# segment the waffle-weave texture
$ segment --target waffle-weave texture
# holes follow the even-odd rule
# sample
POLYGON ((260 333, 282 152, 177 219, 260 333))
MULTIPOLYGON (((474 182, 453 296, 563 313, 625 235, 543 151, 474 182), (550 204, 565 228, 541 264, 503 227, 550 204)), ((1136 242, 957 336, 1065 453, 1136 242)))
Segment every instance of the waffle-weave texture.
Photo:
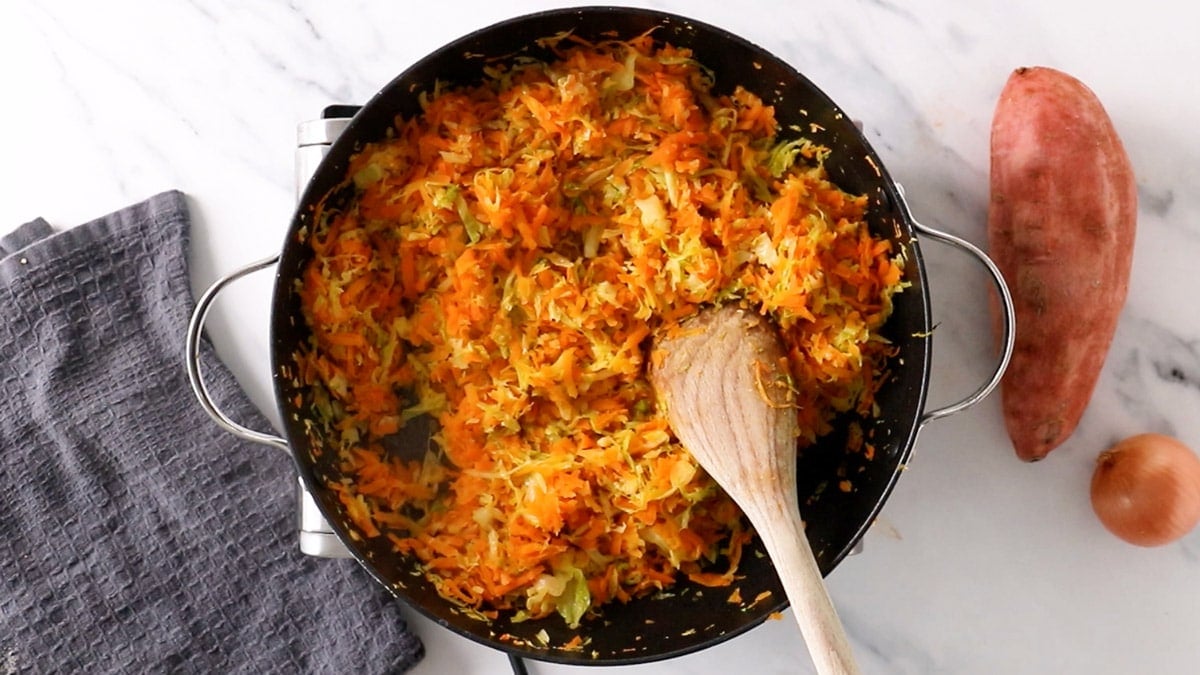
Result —
MULTIPOLYGON (((422 658, 422 644, 407 628, 397 603, 352 560, 314 560, 297 551, 294 471, 285 453, 239 440, 214 425, 192 398, 185 372, 185 330, 194 303, 188 280, 189 213, 185 196, 173 190, 59 234, 39 219, 0 239, 0 672, 400 673, 422 658)), ((217 403, 234 418, 261 430, 269 427, 206 342, 202 350, 205 378, 217 403)))

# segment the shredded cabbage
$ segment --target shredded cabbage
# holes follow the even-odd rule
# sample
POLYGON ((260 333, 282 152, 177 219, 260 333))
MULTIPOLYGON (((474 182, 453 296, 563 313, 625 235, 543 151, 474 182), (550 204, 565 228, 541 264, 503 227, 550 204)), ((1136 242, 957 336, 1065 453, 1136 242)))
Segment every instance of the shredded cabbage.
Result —
POLYGON ((442 595, 484 618, 506 612, 517 621, 556 615, 573 627, 603 604, 663 591, 683 577, 712 587, 731 584, 750 533, 739 512, 672 435, 645 376, 651 334, 710 303, 741 302, 770 315, 783 332, 804 444, 828 432, 835 413, 870 410, 891 348, 878 332, 890 313, 892 295, 902 288, 903 259, 865 226, 866 199, 838 189, 822 168, 826 150, 802 138, 780 139, 772 109, 743 88, 721 96, 687 50, 654 46, 650 38, 590 45, 566 34, 556 39, 557 61, 490 65, 485 83, 467 88, 440 87, 423 95, 421 116, 397 122, 394 134, 354 155, 347 173, 352 200, 320 205, 304 242, 314 253, 298 287, 312 340, 297 356, 315 423, 341 471, 328 480, 362 537, 386 537, 399 552, 413 556, 442 595), (437 421, 432 447, 422 460, 386 449, 394 435, 422 414, 437 421))

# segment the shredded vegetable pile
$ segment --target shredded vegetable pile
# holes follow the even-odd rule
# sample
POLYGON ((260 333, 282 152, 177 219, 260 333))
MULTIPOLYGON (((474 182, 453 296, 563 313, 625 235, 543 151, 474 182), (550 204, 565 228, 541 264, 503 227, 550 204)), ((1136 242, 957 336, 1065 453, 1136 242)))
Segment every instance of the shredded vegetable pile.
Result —
POLYGON ((781 140, 772 108, 744 89, 717 96, 709 76, 687 51, 642 38, 594 44, 567 37, 554 45, 557 60, 491 67, 482 85, 426 92, 421 116, 398 120, 389 139, 366 146, 352 159, 345 188, 353 198, 322 203, 304 240, 315 253, 298 285, 312 337, 297 358, 343 475, 332 483, 355 526, 365 537, 387 537, 399 552, 416 557, 442 596, 486 618, 506 611, 519 620, 558 614, 572 627, 596 607, 666 589, 682 576, 712 587, 731 584, 750 533, 739 511, 673 437, 646 378, 652 334, 710 304, 740 302, 772 317, 786 342, 804 445, 827 433, 837 412, 870 413, 891 347, 878 333, 904 283, 902 256, 869 232, 863 220, 867 202, 832 185, 822 165, 828 151, 802 139, 781 140), (419 461, 388 450, 386 439, 421 414, 437 419, 431 450, 419 461))

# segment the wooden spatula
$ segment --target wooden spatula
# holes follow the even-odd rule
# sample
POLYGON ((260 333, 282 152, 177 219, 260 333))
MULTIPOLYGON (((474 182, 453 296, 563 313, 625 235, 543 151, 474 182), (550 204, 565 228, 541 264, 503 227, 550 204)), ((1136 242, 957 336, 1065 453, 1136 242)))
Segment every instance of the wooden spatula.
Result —
POLYGON ((756 529, 775 566, 818 672, 824 674, 858 673, 843 627, 831 602, 809 544, 799 512, 796 478, 797 421, 784 364, 784 352, 774 327, 754 313, 731 305, 705 310, 670 333, 658 336, 651 360, 651 379, 674 433, 685 448, 739 506, 756 529))

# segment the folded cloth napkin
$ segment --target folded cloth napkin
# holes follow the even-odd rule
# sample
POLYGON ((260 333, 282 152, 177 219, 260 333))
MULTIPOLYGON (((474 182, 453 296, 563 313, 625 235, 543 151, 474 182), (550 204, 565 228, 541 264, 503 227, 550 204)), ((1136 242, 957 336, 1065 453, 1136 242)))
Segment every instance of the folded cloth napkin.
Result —
MULTIPOLYGON (((352 560, 314 560, 297 551, 295 477, 285 453, 235 439, 212 423, 193 399, 185 375, 185 330, 193 304, 186 263, 190 219, 184 195, 171 191, 57 235, 44 221, 33 221, 0 240, 0 672, 400 673, 422 658, 422 644, 406 627, 397 603, 352 560)), ((202 355, 208 385, 221 408, 251 427, 269 428, 206 342, 202 355)))

